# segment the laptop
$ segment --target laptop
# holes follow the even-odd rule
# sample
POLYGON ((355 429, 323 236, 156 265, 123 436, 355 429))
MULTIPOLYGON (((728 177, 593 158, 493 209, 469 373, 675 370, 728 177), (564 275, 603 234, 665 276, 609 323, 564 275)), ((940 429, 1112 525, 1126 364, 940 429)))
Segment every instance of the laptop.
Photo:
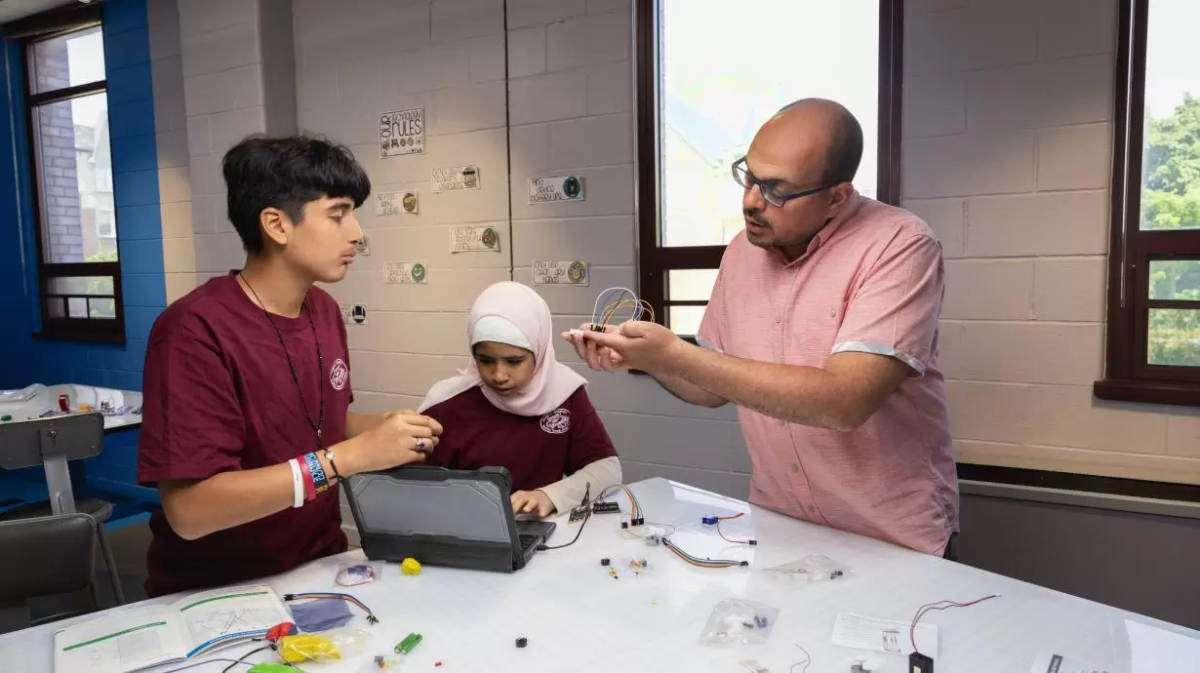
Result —
POLYGON ((557 527, 553 522, 516 520, 510 503, 511 481, 509 473, 504 467, 488 467, 477 470, 457 470, 428 466, 405 466, 384 471, 355 474, 347 480, 346 493, 366 557, 372 560, 397 561, 412 558, 429 565, 502 572, 513 572, 525 567, 557 527))

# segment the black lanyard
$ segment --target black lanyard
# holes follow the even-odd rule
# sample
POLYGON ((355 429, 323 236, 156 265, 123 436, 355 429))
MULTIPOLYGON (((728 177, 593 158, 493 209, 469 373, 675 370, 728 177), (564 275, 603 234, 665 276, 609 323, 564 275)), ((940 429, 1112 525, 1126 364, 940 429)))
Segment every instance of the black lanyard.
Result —
POLYGON ((267 318, 276 333, 281 345, 307 420, 310 426, 315 432, 318 448, 323 448, 324 386, 320 376, 323 371, 323 358, 315 324, 306 301, 302 304, 302 309, 308 316, 316 347, 318 367, 317 371, 319 387, 319 410, 318 419, 315 424, 309 412, 303 391, 282 334, 269 312, 253 288, 243 274, 239 272, 239 277, 251 292, 258 304, 262 307, 267 318))

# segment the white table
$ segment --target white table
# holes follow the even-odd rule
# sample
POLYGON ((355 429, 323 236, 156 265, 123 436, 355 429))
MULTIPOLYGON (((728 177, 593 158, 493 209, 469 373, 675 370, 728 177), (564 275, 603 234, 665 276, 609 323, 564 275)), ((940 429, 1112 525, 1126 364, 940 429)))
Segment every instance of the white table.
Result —
MULTIPOLYGON (((538 553, 528 568, 511 575, 426 567, 419 577, 405 577, 390 564, 383 580, 350 590, 380 616, 370 653, 342 663, 307 666, 309 671, 356 672, 373 655, 386 653, 410 631, 424 636, 402 671, 547 672, 655 671, 660 672, 744 672, 738 661, 755 658, 773 673, 786 673, 802 656, 793 644, 801 644, 814 657, 808 673, 847 672, 859 652, 830 645, 832 627, 839 611, 905 621, 923 604, 943 599, 968 600, 996 592, 1003 596, 970 608, 931 613, 921 621, 939 625, 938 672, 1027 673, 1039 652, 1050 651, 1104 666, 1109 673, 1200 671, 1200 662, 1175 661, 1172 665, 1130 663, 1148 656, 1145 646, 1130 647, 1126 619, 1199 639, 1200 633, 891 545, 791 519, 683 485, 655 479, 634 486, 649 521, 678 524, 673 540, 697 555, 750 559, 749 569, 713 570, 690 567, 665 549, 621 537, 617 515, 594 515, 577 543, 565 549, 538 553), (782 608, 769 643, 756 647, 699 645, 696 641, 715 603, 730 597, 744 597, 782 608), (762 569, 812 554, 824 554, 850 565, 852 573, 831 583, 773 579, 762 569), (722 528, 731 536, 752 528, 760 545, 732 550, 699 521, 703 514, 727 514, 738 511, 753 513, 722 528), (599 563, 600 558, 648 558, 650 573, 614 580, 599 563), (517 637, 529 638, 526 650, 514 646, 517 637)), ((0 637, 0 669, 25 673, 52 671, 52 637, 60 622, 0 637)), ((268 581, 278 593, 337 589, 332 579, 339 564, 363 558, 360 551, 318 561, 268 581)), ((886 673, 906 670, 906 656, 875 654, 886 673)), ((577 529, 561 522, 552 544, 568 542, 577 529)), ((244 645, 213 656, 239 656, 252 647, 244 645)), ((224 668, 215 664, 191 670, 212 673, 224 668)), ((622 494, 616 498, 626 513, 629 505, 622 494)), ((357 616, 350 626, 369 628, 357 616)))
POLYGON ((13 421, 35 419, 48 410, 58 410, 58 396, 64 394, 68 396, 70 408, 75 411, 83 404, 89 405, 93 411, 100 411, 102 402, 109 402, 115 407, 123 406, 138 410, 138 413, 129 413, 121 415, 105 415, 104 426, 106 432, 135 428, 141 425, 142 417, 140 411, 143 401, 142 392, 121 390, 76 384, 63 384, 47 386, 36 384, 33 388, 37 391, 31 399, 11 402, 0 401, 0 415, 10 415, 13 421))

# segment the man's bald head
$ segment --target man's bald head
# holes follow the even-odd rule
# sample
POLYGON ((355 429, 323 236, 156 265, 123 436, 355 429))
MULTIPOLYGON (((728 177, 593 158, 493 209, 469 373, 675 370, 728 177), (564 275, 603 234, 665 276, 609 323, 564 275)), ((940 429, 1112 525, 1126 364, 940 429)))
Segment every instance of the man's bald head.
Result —
POLYGON ((861 125, 849 110, 835 101, 817 98, 799 99, 784 107, 764 126, 777 125, 777 130, 789 133, 814 134, 820 136, 825 144, 825 164, 821 179, 824 184, 833 184, 853 181, 861 161, 864 141, 861 125))

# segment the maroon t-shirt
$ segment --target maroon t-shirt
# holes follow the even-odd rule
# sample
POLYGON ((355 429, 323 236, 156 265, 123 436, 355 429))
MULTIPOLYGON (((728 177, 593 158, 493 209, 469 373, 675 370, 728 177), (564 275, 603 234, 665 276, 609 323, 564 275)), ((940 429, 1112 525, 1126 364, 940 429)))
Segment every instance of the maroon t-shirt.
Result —
POLYGON ((476 469, 487 466, 503 466, 510 472, 513 490, 532 490, 552 484, 597 460, 617 455, 614 446, 595 409, 581 385, 559 408, 540 417, 519 416, 496 408, 477 386, 428 409, 425 414, 439 421, 444 429, 437 447, 428 457, 427 464, 457 469, 476 469))
MULTIPOLYGON (((323 437, 326 448, 343 440, 348 406, 352 400, 346 333, 338 305, 324 290, 311 288, 300 318, 272 317, 285 342, 303 394, 303 404, 279 338, 264 312, 244 294, 234 274, 213 279, 170 306, 156 321, 151 332, 144 371, 144 405, 139 447, 139 483, 149 486, 164 480, 202 480, 223 472, 276 465, 318 449, 317 438, 305 415, 304 402, 314 423, 318 422, 320 391, 324 389, 323 437), (320 372, 310 316, 315 327, 324 365, 320 372)), ((150 596, 235 583, 284 572, 312 559, 344 551, 348 545, 341 524, 338 490, 335 486, 298 509, 289 508, 265 518, 190 541, 176 535, 160 508, 152 514, 146 590, 150 596)))

